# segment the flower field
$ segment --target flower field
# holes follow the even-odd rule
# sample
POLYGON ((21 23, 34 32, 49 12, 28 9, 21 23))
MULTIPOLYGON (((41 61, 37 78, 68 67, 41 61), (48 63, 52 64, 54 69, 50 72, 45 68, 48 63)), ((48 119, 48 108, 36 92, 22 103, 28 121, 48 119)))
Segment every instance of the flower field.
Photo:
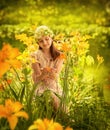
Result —
MULTIPOLYGON (((69 10, 67 8, 71 7, 70 4, 66 7, 65 5, 65 17, 62 17, 59 12, 64 5, 63 3, 54 9, 54 6, 49 4, 46 9, 41 2, 35 9, 35 3, 28 3, 27 7, 31 7, 33 4, 33 13, 32 22, 29 21, 25 24, 23 20, 26 14, 22 12, 23 7, 18 10, 21 17, 18 22, 21 22, 18 24, 10 25, 5 23, 7 19, 13 18, 11 22, 17 23, 16 16, 17 12, 13 12, 9 7, 1 11, 11 10, 8 16, 6 13, 5 20, 0 13, 0 16, 4 23, 0 27, 1 31, 0 32, 1 36, 0 45, 0 108, 0 130, 110 130, 110 87, 109 60, 109 42, 110 28, 104 16, 102 11, 97 19, 86 18, 86 22, 92 21, 97 23, 97 25, 92 23, 88 26, 83 21, 80 17, 77 17, 75 22, 79 20, 79 28, 77 24, 72 25, 72 17, 71 13, 67 18, 66 14, 69 10), (56 94, 60 100, 60 106, 56 112, 52 106, 52 101, 50 91, 46 91, 41 95, 35 95, 35 91, 38 86, 33 83, 32 76, 32 71, 31 64, 35 62, 34 58, 30 57, 30 54, 38 49, 38 46, 34 38, 34 32, 37 26, 40 25, 40 20, 42 25, 43 24, 49 25, 51 20, 50 28, 51 26, 55 33, 54 38, 54 44, 62 53, 59 58, 64 59, 63 69, 62 70, 59 79, 59 83, 63 90, 63 94, 61 97, 56 94), (40 15, 35 16, 34 11, 38 7, 43 9, 40 15), (46 10, 46 16, 52 8, 53 9, 50 13, 51 18, 44 21, 45 18, 41 16, 43 16, 46 10), (59 18, 59 25, 56 21, 54 16, 52 17, 53 14, 58 16, 62 18, 62 22, 59 18), (69 27, 65 26, 65 20, 69 27), (105 27, 105 23, 109 27, 107 28, 105 27), (69 19, 71 21, 67 21, 69 19), (60 22, 62 23, 60 26, 60 22)), ((76 10, 76 14, 81 11, 82 7, 78 10, 76 10)), ((82 14, 83 18, 88 14, 84 13, 82 14)), ((30 16, 30 12, 28 12, 27 20, 30 16)), ((47 67, 47 71, 51 71, 51 69, 47 67)), ((75 4, 75 7, 80 5, 75 4)), ((37 14, 40 13, 38 9, 37 14)))

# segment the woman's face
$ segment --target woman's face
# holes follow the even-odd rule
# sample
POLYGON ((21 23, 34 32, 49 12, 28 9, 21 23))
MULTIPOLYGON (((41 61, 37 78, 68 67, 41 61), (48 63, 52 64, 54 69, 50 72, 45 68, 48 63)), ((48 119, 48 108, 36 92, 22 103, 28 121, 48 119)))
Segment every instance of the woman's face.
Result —
POLYGON ((38 40, 38 42, 39 46, 43 49, 49 49, 51 47, 52 43, 52 38, 48 36, 44 36, 38 40))

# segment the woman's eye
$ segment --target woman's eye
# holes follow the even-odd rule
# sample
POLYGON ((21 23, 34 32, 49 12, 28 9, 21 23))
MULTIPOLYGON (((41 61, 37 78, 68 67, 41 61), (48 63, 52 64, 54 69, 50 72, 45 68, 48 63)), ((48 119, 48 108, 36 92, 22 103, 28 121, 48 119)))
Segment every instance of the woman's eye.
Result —
POLYGON ((38 41, 41 43, 44 41, 42 40, 38 41))
POLYGON ((46 40, 49 40, 49 38, 46 38, 46 40))

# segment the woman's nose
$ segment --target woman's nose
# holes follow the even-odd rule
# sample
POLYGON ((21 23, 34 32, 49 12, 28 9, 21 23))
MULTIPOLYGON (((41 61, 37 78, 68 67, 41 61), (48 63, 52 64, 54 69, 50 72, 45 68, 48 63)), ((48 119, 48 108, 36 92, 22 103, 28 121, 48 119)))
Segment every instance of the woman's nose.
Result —
POLYGON ((46 40, 44 40, 43 43, 45 46, 47 44, 46 40))

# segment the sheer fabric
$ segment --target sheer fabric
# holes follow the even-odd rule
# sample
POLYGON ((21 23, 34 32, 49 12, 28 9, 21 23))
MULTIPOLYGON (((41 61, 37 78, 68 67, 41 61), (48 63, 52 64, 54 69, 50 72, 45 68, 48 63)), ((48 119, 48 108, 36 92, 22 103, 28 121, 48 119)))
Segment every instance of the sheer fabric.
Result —
MULTIPOLYGON (((54 97, 53 93, 54 95, 54 92, 60 95, 62 95, 62 89, 58 82, 59 74, 62 68, 63 62, 64 61, 60 58, 59 57, 57 58, 53 61, 53 60, 46 57, 42 51, 43 50, 38 50, 38 51, 33 53, 32 55, 36 60, 39 65, 40 70, 42 71, 42 69, 47 67, 56 69, 56 78, 54 79, 49 79, 48 84, 44 82, 41 83, 36 90, 36 94, 41 94, 46 90, 51 90, 49 91, 53 92, 52 94, 54 97)), ((33 72, 33 79, 35 83, 36 85, 38 81, 37 78, 37 74, 33 72)))

